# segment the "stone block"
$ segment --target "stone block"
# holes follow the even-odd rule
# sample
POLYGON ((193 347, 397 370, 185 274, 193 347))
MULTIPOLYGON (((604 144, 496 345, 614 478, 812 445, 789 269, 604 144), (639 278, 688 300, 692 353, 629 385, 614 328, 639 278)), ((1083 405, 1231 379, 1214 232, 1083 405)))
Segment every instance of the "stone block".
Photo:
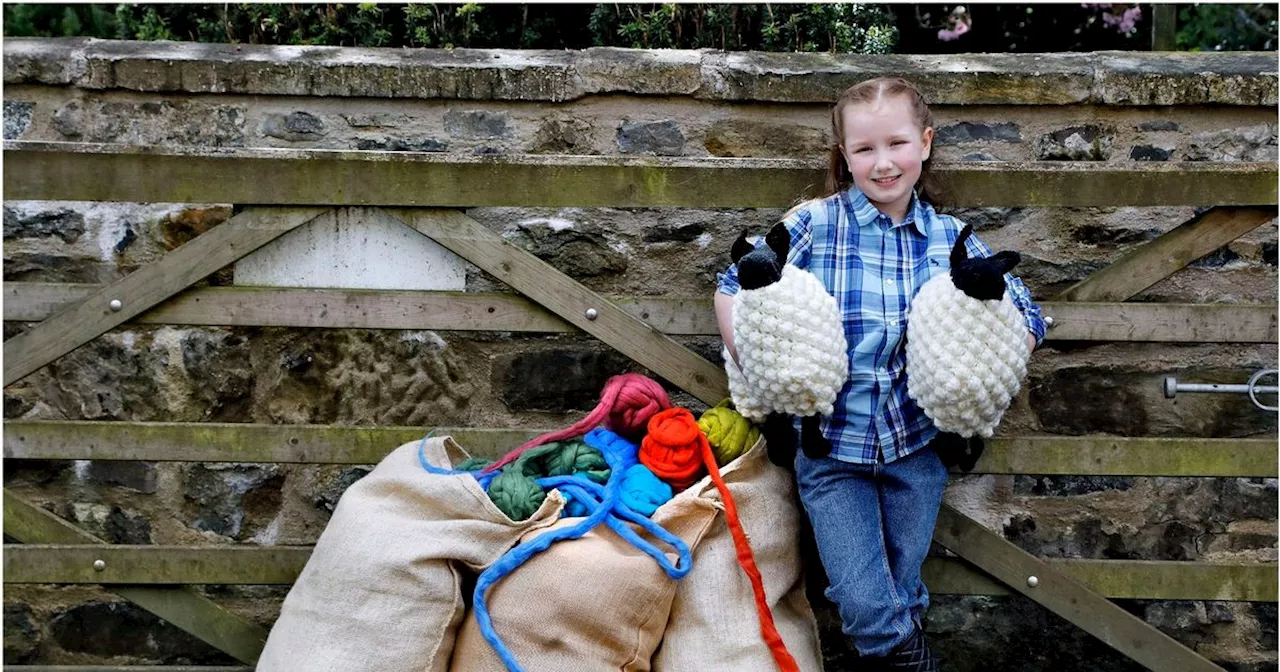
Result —
POLYGON ((184 496, 194 510, 191 525, 198 529, 245 541, 265 527, 278 512, 284 477, 277 465, 256 465, 197 463, 186 467, 184 479, 184 496))
POLYGON ((51 210, 37 210, 21 209, 5 206, 3 210, 3 239, 56 237, 67 243, 75 243, 85 233, 85 218, 83 214, 68 208, 59 208, 51 210))
POLYGON ((685 137, 677 123, 671 120, 653 122, 624 122, 617 130, 617 143, 621 152, 629 154, 652 154, 660 156, 678 156, 683 154, 685 137))
POLYGON ((1015 515, 1003 528, 1005 538, 1028 552, 1040 557, 1069 558, 1147 560, 1194 560, 1199 558, 1197 539, 1206 532, 1206 525, 1197 521, 1178 521, 1150 522, 1139 527, 1111 522, 1088 512, 1069 520, 1020 514, 1015 515))
POLYGON ((3 661, 4 665, 20 665, 36 662, 39 656, 43 636, 30 606, 24 603, 5 603, 3 611, 3 661))
POLYGON ((456 110, 450 110, 444 115, 443 124, 446 131, 451 137, 469 139, 488 139, 505 137, 508 133, 507 118, 506 113, 480 110, 456 110))
POLYGON ((1149 145, 1138 145, 1132 147, 1129 154, 1129 159, 1137 161, 1167 161, 1172 154, 1172 149, 1149 145))
POLYGON ((503 236, 550 264, 560 271, 574 278, 589 278, 625 273, 629 266, 627 256, 614 247, 601 229, 591 224, 570 222, 563 220, 531 219, 523 222, 513 231, 503 236))
POLYGON ((19 139, 29 126, 35 106, 32 102, 8 100, 3 102, 3 139, 8 140, 19 139))
POLYGON ((1083 245, 1098 246, 1116 246, 1129 245, 1148 242, 1160 236, 1163 231, 1153 228, 1146 228, 1136 229, 1093 222, 1087 222, 1071 227, 1071 239, 1083 245))
POLYGON ((116 544, 147 545, 152 543, 150 522, 141 512, 90 502, 67 502, 62 511, 62 517, 74 522, 95 536, 109 543, 116 544))
POLYGON ((321 139, 327 134, 323 121, 317 117, 305 111, 295 111, 287 114, 269 114, 264 118, 261 128, 261 133, 266 136, 292 141, 313 141, 321 139))
POLYGON ((527 351, 521 353, 497 355, 493 363, 493 387, 509 410, 560 413, 576 410, 589 410, 598 403, 601 390, 609 377, 628 371, 632 364, 630 359, 613 350, 581 347, 561 346, 527 351))
POLYGON ((92 482, 107 485, 121 486, 145 494, 154 494, 157 489, 157 471, 154 463, 137 461, 110 461, 100 460, 88 462, 86 472, 87 479, 92 482))
POLYGON ((1114 138, 1111 131, 1100 126, 1090 124, 1064 128, 1041 136, 1034 143, 1035 156, 1041 160, 1092 161, 1103 161, 1109 158, 1114 138))
POLYGON ((949 145, 979 142, 1019 142, 1023 140, 1018 124, 1010 122, 998 123, 986 123, 960 122, 955 124, 942 127, 936 130, 935 142, 941 145, 949 145))
POLYGON ((94 602, 78 605, 58 611, 49 625, 50 638, 66 652, 106 657, 125 656, 143 659, 154 664, 173 665, 235 665, 234 659, 164 620, 128 602, 94 602))
POLYGON ((729 157, 797 157, 808 158, 825 155, 829 147, 826 133, 819 129, 791 124, 784 124, 743 119, 725 119, 714 122, 708 129, 703 143, 710 155, 729 157))
POLYGON ((1173 375, 1181 382, 1244 383, 1250 372, 1213 369, 1192 369, 1146 372, 1126 367, 1109 365, 1066 368, 1027 381, 1032 408, 1045 432, 1071 435, 1103 433, 1125 436, 1178 436, 1235 437, 1274 433, 1277 427, 1275 415, 1259 412, 1242 396, 1219 394, 1186 394, 1171 400, 1163 398, 1162 386, 1165 375, 1173 375))
POLYGON ((333 479, 316 495, 314 503, 317 508, 331 513, 336 509, 341 497, 349 487, 370 473, 371 469, 363 467, 353 467, 344 469, 333 479))
POLYGON ((551 116, 543 119, 536 132, 530 152, 540 154, 598 154, 599 150, 593 145, 594 126, 590 121, 568 116, 551 116))
POLYGON ((644 243, 692 243, 707 232, 703 222, 687 222, 685 223, 662 224, 645 230, 642 239, 644 243))
POLYGON ((87 99, 65 103, 54 113, 52 123, 54 130, 67 138, 88 142, 119 143, 145 145, 172 145, 241 147, 245 145, 246 108, 240 105, 211 104, 194 100, 166 100, 136 103, 87 99))
POLYGON ((166 250, 173 250, 214 227, 230 219, 232 215, 232 207, 221 206, 208 208, 186 208, 165 216, 159 223, 160 238, 166 250))
POLYGON ((1275 125, 1262 124, 1254 126, 1193 134, 1182 153, 1184 159, 1188 161, 1252 161, 1273 162, 1277 160, 1277 133, 1275 125))

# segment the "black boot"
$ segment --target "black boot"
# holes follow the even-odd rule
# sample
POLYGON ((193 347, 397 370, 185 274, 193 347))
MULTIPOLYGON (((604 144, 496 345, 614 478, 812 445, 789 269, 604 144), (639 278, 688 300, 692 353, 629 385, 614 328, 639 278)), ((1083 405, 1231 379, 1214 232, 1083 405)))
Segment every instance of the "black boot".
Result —
POLYGON ((908 639, 893 649, 885 658, 881 669, 894 672, 938 672, 938 664, 928 646, 922 631, 917 626, 908 639))

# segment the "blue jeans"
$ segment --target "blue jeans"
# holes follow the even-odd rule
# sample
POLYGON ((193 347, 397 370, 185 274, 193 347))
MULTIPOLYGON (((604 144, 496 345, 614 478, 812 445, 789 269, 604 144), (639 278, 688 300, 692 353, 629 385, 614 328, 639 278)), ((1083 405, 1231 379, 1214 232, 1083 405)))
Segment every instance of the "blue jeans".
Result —
POLYGON ((838 606, 843 630, 862 656, 883 656, 906 639, 920 622, 930 600, 920 576, 921 566, 928 552, 948 473, 932 449, 927 447, 887 464, 851 464, 830 458, 810 459, 798 450, 795 463, 799 495, 812 524, 817 547, 830 583, 825 595, 838 606))

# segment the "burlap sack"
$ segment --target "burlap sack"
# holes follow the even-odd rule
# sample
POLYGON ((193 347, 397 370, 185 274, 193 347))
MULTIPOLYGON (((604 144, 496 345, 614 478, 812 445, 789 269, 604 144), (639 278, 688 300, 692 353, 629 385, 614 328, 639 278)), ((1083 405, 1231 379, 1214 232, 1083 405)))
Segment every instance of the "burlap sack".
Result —
MULTIPOLYGON (((488 592, 489 610, 496 633, 527 672, 589 671, 602 670, 643 672, 651 669, 651 658, 663 634, 677 585, 652 559, 602 523, 582 538, 556 542, 547 550, 532 557, 488 592)), ((652 519, 695 549, 719 513, 710 500, 690 498, 660 507, 652 519)), ((468 613, 460 630, 450 670, 458 672, 502 672, 506 669, 480 630, 473 611, 468 613)), ((632 525, 643 539, 666 551, 670 548, 632 525)), ((566 518, 552 528, 577 524, 582 518, 566 518)), ((529 532, 523 541, 529 541, 549 530, 529 532)), ((665 554, 672 563, 677 562, 674 551, 665 554)))
MULTIPOLYGON (((653 660, 654 672, 686 672, 706 670, 754 671, 778 669, 762 637, 750 582, 739 565, 731 535, 722 512, 693 552, 693 569, 677 586, 663 640, 653 660)), ((720 470, 732 495, 762 577, 764 588, 778 631, 802 671, 823 670, 816 620, 806 596, 798 545, 798 531, 803 513, 794 499, 794 475, 768 462, 763 438, 747 452, 720 470)), ((708 476, 676 496, 668 505, 672 507, 689 498, 707 500, 723 511, 722 498, 708 476)))
MULTIPOLYGON (((565 502, 558 492, 552 493, 530 519, 516 523, 500 512, 471 475, 435 475, 427 472, 419 461, 419 440, 401 446, 345 492, 306 566, 286 598, 257 665, 259 671, 425 672, 446 670, 464 611, 458 562, 480 572, 516 544, 523 535, 555 523, 565 502)), ((432 465, 449 469, 467 456, 449 436, 426 440, 423 452, 432 465)))

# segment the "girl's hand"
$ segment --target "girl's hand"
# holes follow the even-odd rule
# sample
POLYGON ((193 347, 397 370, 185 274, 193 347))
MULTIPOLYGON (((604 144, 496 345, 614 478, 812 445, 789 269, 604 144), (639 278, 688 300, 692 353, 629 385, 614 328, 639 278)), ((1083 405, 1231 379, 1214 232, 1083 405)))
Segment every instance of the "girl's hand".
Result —
POLYGON ((1034 334, 1028 333, 1027 332, 1026 341, 1029 354, 1034 351, 1036 347, 1036 338, 1034 334))

